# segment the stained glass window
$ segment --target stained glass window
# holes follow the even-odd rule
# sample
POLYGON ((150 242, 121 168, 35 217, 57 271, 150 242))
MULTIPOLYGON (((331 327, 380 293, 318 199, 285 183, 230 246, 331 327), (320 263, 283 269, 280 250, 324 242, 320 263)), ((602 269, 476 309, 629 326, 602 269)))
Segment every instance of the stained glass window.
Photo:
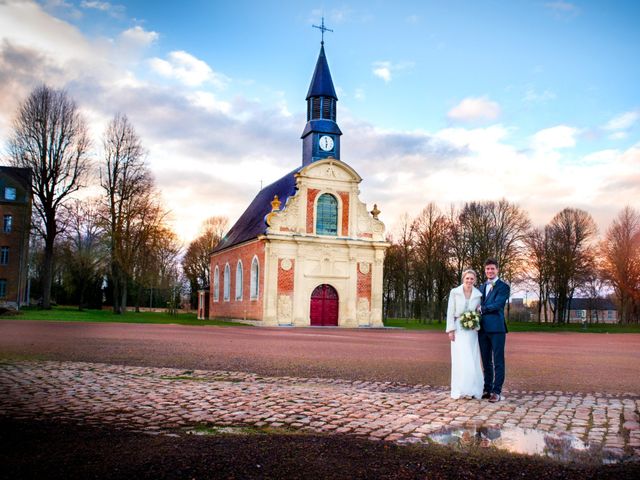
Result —
POLYGON ((319 197, 316 212, 316 233, 320 235, 337 235, 338 205, 337 199, 332 194, 324 194, 319 197))

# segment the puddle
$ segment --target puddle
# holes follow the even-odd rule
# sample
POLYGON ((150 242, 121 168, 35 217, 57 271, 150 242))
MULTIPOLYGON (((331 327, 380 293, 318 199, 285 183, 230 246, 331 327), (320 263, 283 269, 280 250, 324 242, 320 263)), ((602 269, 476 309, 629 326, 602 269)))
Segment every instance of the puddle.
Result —
POLYGON ((225 434, 238 435, 245 435, 248 433, 248 429, 245 427, 223 426, 206 426, 202 427, 198 427, 193 429, 186 430, 186 433, 190 435, 196 435, 200 436, 215 435, 225 434))
POLYGON ((525 429, 516 427, 498 428, 480 426, 480 427, 455 428, 445 430, 431 434, 428 438, 433 442, 458 448, 468 448, 472 447, 487 448, 495 448, 515 453, 544 456, 564 462, 594 463, 617 463, 624 460, 623 453, 604 449, 599 445, 590 445, 582 441, 573 435, 561 432, 547 432, 534 429, 525 429))

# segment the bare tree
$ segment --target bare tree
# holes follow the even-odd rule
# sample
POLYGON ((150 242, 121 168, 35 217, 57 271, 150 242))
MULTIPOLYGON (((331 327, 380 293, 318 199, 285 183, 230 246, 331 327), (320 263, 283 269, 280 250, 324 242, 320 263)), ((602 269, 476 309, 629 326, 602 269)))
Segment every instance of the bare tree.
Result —
POLYGON ((550 283, 550 271, 549 244, 548 229, 533 229, 529 234, 525 241, 527 248, 527 258, 525 262, 525 269, 528 280, 534 283, 538 291, 539 296, 539 300, 537 304, 537 315, 539 324, 542 320, 542 314, 544 311, 544 321, 548 322, 548 307, 550 283))
POLYGON ((163 222, 152 227, 145 234, 145 240, 140 249, 141 253, 137 258, 144 261, 136 262, 134 269, 133 283, 136 290, 135 307, 138 312, 142 301, 142 291, 149 290, 150 306, 154 306, 153 297, 155 292, 156 301, 162 300, 165 306, 168 302, 174 310, 177 306, 176 292, 180 290, 179 265, 178 261, 181 251, 181 246, 176 233, 163 222))
POLYGON ((525 249, 524 243, 530 228, 530 222, 527 214, 518 206, 503 199, 498 202, 491 201, 481 202, 471 202, 464 205, 458 217, 459 229, 461 233, 459 239, 466 248, 466 264, 477 271, 482 281, 484 280, 484 261, 490 257, 496 259, 500 265, 501 277, 511 281, 521 271, 525 249))
POLYGON ((407 319, 412 313, 411 303, 413 298, 412 275, 414 256, 415 226, 406 213, 402 218, 398 231, 397 240, 390 236, 386 239, 392 243, 385 256, 383 281, 386 291, 384 298, 385 313, 387 317, 391 315, 407 319))
POLYGON ((111 264, 111 276, 113 287, 113 310, 117 315, 126 311, 128 282, 131 278, 134 262, 144 242, 144 230, 147 226, 145 222, 151 214, 156 215, 150 210, 152 206, 153 182, 151 174, 144 161, 145 153, 138 135, 126 115, 116 114, 106 129, 103 140, 104 152, 104 162, 100 170, 100 184, 105 193, 104 212, 103 216, 110 246, 111 264))
POLYGON ((592 242, 597 232, 596 224, 589 213, 579 209, 565 208, 555 216, 546 228, 549 241, 549 261, 551 294, 555 299, 555 304, 551 304, 555 319, 559 324, 568 321, 568 311, 570 303, 576 289, 585 284, 594 271, 594 262, 595 250, 592 242))
POLYGON ((422 211, 414 222, 415 237, 414 264, 414 269, 413 273, 415 286, 416 302, 419 308, 418 317, 431 319, 443 320, 446 314, 446 302, 449 291, 457 281, 456 273, 450 261, 452 248, 449 233, 451 229, 449 219, 441 213, 434 203, 429 203, 422 211))
POLYGON ((619 307, 619 318, 622 323, 638 322, 640 318, 640 213, 627 205, 613 221, 606 233, 604 240, 600 243, 600 251, 602 259, 602 274, 613 286, 619 307))
POLYGON ((199 235, 188 246, 182 261, 182 266, 184 274, 190 286, 190 295, 192 307, 197 303, 197 290, 210 287, 210 257, 213 250, 221 239, 228 226, 228 219, 225 217, 215 216, 207 219, 203 224, 199 235))
MULTIPOLYGON (((149 288, 151 296, 154 288, 158 294, 167 287, 162 284, 163 270, 167 261, 168 249, 175 250, 175 258, 179 254, 180 246, 176 235, 166 223, 168 212, 164 209, 156 192, 153 190, 146 196, 138 199, 135 214, 127 220, 129 227, 125 236, 126 242, 122 249, 123 269, 126 274, 133 289, 133 295, 136 312, 140 311, 144 292, 149 288)), ((150 306, 154 305, 151 297, 150 306)))
POLYGON ((106 272, 108 255, 104 237, 104 232, 99 224, 99 217, 98 213, 99 207, 97 200, 91 199, 85 201, 75 200, 69 204, 65 211, 65 219, 66 229, 62 236, 62 253, 64 261, 64 269, 69 282, 75 292, 80 311, 85 307, 90 289, 96 289, 101 298, 101 289, 103 277, 106 272))
POLYGON ((88 153, 90 145, 86 124, 75 103, 64 90, 56 90, 44 85, 36 88, 20 106, 13 126, 14 131, 9 143, 9 147, 12 164, 19 167, 30 168, 32 172, 32 190, 36 220, 33 226, 44 241, 43 290, 42 307, 48 309, 51 305, 51 288, 53 276, 54 246, 56 238, 63 229, 59 222, 59 212, 71 195, 83 186, 89 166, 88 153))

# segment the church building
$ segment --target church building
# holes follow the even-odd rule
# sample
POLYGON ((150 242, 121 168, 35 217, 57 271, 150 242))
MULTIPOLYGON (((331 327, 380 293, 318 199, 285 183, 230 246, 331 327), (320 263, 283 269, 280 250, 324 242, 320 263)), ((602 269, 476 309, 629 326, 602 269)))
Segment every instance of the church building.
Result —
POLYGON ((202 292, 199 298, 199 317, 255 320, 257 324, 267 326, 309 326, 382 327, 383 262, 386 248, 383 223, 378 218, 379 211, 375 205, 371 213, 359 198, 359 183, 363 180, 355 170, 340 159, 340 138, 342 133, 337 123, 337 97, 322 44, 307 96, 307 122, 302 135, 302 164, 278 180, 262 189, 233 226, 215 248, 211 256, 211 284, 208 293, 202 292))

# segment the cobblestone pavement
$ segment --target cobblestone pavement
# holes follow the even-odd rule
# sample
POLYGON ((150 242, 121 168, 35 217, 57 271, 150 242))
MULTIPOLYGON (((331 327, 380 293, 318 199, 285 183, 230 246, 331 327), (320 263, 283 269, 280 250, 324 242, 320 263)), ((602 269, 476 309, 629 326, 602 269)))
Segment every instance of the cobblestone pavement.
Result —
POLYGON ((444 387, 316 378, 264 377, 249 373, 124 366, 92 363, 43 361, 13 361, 0 364, 0 414, 19 419, 52 418, 88 424, 101 424, 156 433, 197 424, 234 425, 298 429, 306 431, 354 435, 371 439, 408 443, 425 442, 428 434, 450 427, 473 425, 532 428, 544 431, 567 431, 592 444, 601 444, 615 455, 632 455, 635 460, 640 460, 640 397, 632 393, 618 395, 566 393, 558 391, 506 391, 504 401, 495 404, 476 400, 452 400, 444 387))

